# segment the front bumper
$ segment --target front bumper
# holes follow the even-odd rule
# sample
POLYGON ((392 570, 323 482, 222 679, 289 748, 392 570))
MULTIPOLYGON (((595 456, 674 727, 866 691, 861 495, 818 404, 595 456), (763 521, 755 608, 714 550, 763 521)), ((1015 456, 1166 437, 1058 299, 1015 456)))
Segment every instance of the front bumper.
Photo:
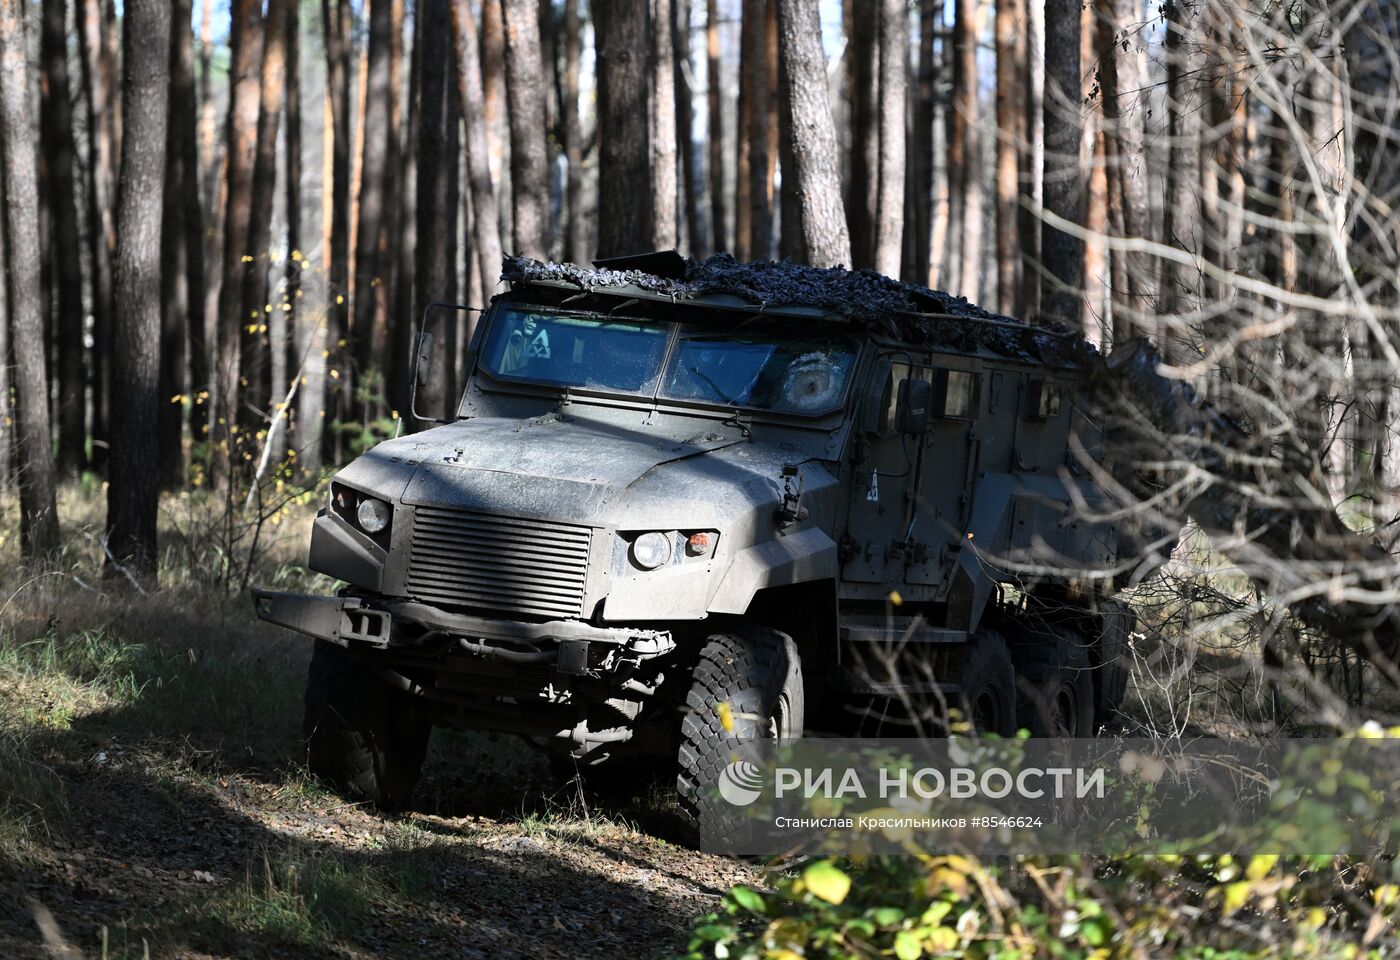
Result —
POLYGON ((262 620, 345 647, 410 650, 422 647, 428 640, 455 639, 459 649, 475 654, 503 659, 530 657, 533 662, 551 661, 560 673, 584 674, 613 648, 644 659, 667 652, 674 646, 668 632, 643 629, 597 627, 575 621, 524 622, 495 619, 447 611, 418 601, 377 598, 313 596, 252 588, 255 611, 262 620), (605 649, 601 658, 590 650, 596 644, 605 649))

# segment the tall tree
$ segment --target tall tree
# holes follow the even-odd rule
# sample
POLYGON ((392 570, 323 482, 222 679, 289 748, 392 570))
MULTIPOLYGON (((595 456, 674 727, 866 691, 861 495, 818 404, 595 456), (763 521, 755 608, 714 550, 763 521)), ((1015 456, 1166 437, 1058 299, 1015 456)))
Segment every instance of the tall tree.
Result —
POLYGON ((159 373, 162 196, 168 107, 170 3, 159 0, 127 0, 124 9, 123 80, 124 124, 120 189, 117 214, 118 244, 115 271, 116 314, 114 320, 113 409, 123 412, 112 423, 111 475, 108 490, 108 546, 110 559, 136 573, 154 578, 157 570, 157 523, 158 483, 152 465, 156 462, 159 373))
POLYGON ((841 194, 838 148, 828 98, 825 57, 822 45, 819 0, 778 0, 779 45, 789 109, 794 164, 791 171, 784 171, 785 181, 790 174, 795 181, 794 188, 800 199, 802 244, 808 263, 824 267, 850 264, 851 246, 841 194))
MULTIPOLYGON (((1080 224, 1084 213, 1083 194, 1079 179, 1079 151, 1082 138, 1080 60, 1080 8, 1078 0, 1047 0, 1045 10, 1046 35, 1045 50, 1045 93, 1043 106, 1045 151, 1043 181, 1045 211, 1072 224, 1080 224)), ((1083 282, 1083 243, 1074 235, 1046 223, 1042 230, 1042 262, 1041 317, 1075 326, 1079 321, 1083 282)))
POLYGON ((60 547, 47 391, 42 304, 36 150, 33 139, 24 28, 24 0, 0 0, 0 148, 3 152, 7 270, 12 346, 18 415, 18 443, 22 549, 26 556, 44 557, 60 547))
POLYGON ((766 18, 767 0, 745 0, 743 10, 743 63, 741 80, 748 122, 747 130, 748 216, 749 230, 748 255, 755 259, 768 259, 771 255, 772 219, 772 183, 769 146, 769 88, 768 84, 766 18))
POLYGON ((1017 306, 1017 316, 1032 317, 1039 315, 1041 244, 1041 221, 1038 211, 1044 200, 1042 173, 1044 165, 1045 12, 1043 3, 1029 1, 1023 5, 1025 25, 1025 44, 1024 61, 1026 66, 1023 127, 1028 141, 1020 157, 1020 173, 1023 193, 1030 202, 1022 204, 1019 214, 1020 235, 1021 285, 1017 306))
POLYGON ((952 194, 952 225, 950 236, 956 237, 960 247, 958 257, 957 292, 973 299, 978 299, 982 273, 983 197, 981 158, 979 78, 977 60, 979 0, 956 0, 953 44, 952 103, 949 111, 948 144, 948 161, 952 194))
POLYGON ((88 169, 86 205, 88 229, 86 233, 92 270, 92 304, 95 348, 92 357, 93 433, 95 439, 106 439, 110 393, 108 389, 112 306, 112 261, 115 251, 114 201, 116 172, 115 119, 116 100, 111 83, 110 49, 105 36, 108 25, 103 0, 81 0, 81 52, 80 63, 87 109, 85 126, 88 151, 88 169))
POLYGON ((174 399, 185 391, 188 346, 188 366, 204 376, 203 259, 203 221, 200 200, 191 0, 172 0, 169 100, 161 241, 161 308, 162 312, 159 453, 161 483, 172 487, 183 480, 184 464, 181 443, 183 407, 174 399))
MULTIPOLYGON (((282 343, 274 336, 271 342, 273 383, 287 383, 290 376, 305 377, 298 333, 301 328, 301 272, 305 262, 301 250, 302 117, 300 75, 300 2, 293 0, 286 5, 286 96, 285 175, 284 179, 287 259, 284 269, 286 306, 281 323, 282 343)), ((274 462, 282 462, 286 455, 289 431, 284 429, 273 448, 274 462)), ((298 380, 297 399, 310 385, 298 380)), ((300 439, 300 407, 298 402, 295 421, 300 439)), ((292 416, 292 411, 286 411, 285 416, 292 416)))
POLYGON ((42 0, 41 56, 43 72, 41 87, 41 133, 46 172, 47 202, 51 226, 56 315, 55 329, 58 351, 58 468, 65 473, 75 473, 86 460, 84 333, 80 242, 74 177, 75 151, 68 69, 66 0, 42 0))
POLYGON ((223 268, 218 301, 219 335, 216 355, 217 417, 214 438, 216 484, 230 483, 241 408, 241 345, 246 318, 242 311, 244 256, 250 256, 249 231, 253 201, 253 182, 257 148, 263 21, 261 0, 235 0, 232 24, 230 73, 231 89, 225 135, 227 193, 224 208, 223 268))
POLYGON ((708 165, 711 230, 711 251, 729 250, 728 228, 725 208, 723 102, 722 98, 721 59, 718 13, 718 0, 707 0, 706 9, 707 80, 708 138, 709 142, 708 165))
POLYGON ((880 160, 879 118, 880 110, 879 15, 873 15, 870 9, 861 10, 854 0, 845 0, 851 15, 848 48, 851 65, 849 80, 851 107, 850 138, 851 145, 850 170, 846 207, 850 230, 853 267, 874 267, 880 160))
POLYGON ((593 7, 598 85, 599 225, 598 254, 603 257, 637 253, 650 247, 652 192, 650 180, 650 136, 647 57, 651 25, 649 4, 626 0, 595 0, 593 7))
MULTIPOLYGON (((3 277, 5 266, 8 262, 5 250, 5 223, 0 219, 0 490, 11 491, 16 467, 15 450, 16 421, 13 392, 13 364, 11 337, 10 299, 3 277)), ((5 209, 4 190, 3 158, 0 156, 0 210, 5 209)))
POLYGON ((1019 286, 1020 252, 1019 218, 1021 182, 1019 156, 1028 146, 1023 99, 1025 84, 1024 31, 1021 25, 1025 15, 1024 0, 997 0, 995 12, 996 64, 996 111, 997 139, 996 208, 997 308, 1007 315, 1015 311, 1019 286))
POLYGON ((567 238, 565 248, 565 259, 579 264, 588 259, 588 226, 583 214, 583 151, 582 132, 579 114, 581 40, 579 0, 565 0, 564 12, 565 48, 564 88, 562 109, 567 171, 566 205, 567 209, 567 238))
MULTIPOLYGON (((1190 71, 1190 63, 1184 42, 1188 29, 1183 0, 1167 0, 1164 13, 1165 25, 1164 52, 1166 75, 1166 97, 1168 148, 1164 205, 1163 242, 1170 246, 1193 250, 1195 224, 1200 218, 1190 185, 1200 176, 1193 168, 1199 165, 1199 155, 1190 149, 1191 131, 1186 79, 1190 71)), ((1193 284, 1189 268, 1172 260, 1163 263, 1160 310, 1167 315, 1183 312, 1187 308, 1186 293, 1193 284)), ((1170 345, 1163 343, 1164 350, 1170 358, 1170 345)))
POLYGON ((673 249, 678 243, 677 123, 676 118, 674 45, 674 0, 649 0, 652 8, 651 53, 651 131, 650 135, 652 204, 651 217, 652 222, 650 246, 654 249, 673 249))
POLYGON ((392 134, 390 119, 392 99, 391 72, 393 13, 391 0, 369 0, 369 29, 366 84, 362 122, 362 158, 360 167, 359 210, 355 248, 355 276, 351 336, 357 376, 362 376, 376 364, 374 350, 376 342, 383 342, 374 329, 379 297, 384 293, 383 275, 388 265, 388 250, 382 247, 389 144, 392 134))
POLYGON ((879 125, 880 151, 876 231, 875 270, 889 276, 898 276, 901 264, 904 214, 906 104, 908 52, 909 47, 907 3, 903 0, 882 0, 879 25, 880 81, 879 125))
POLYGON ((514 252, 538 259, 544 258, 548 251, 548 192, 549 176, 546 147, 545 67, 541 51, 537 0, 502 0, 505 40, 505 67, 511 152, 512 226, 514 252))
POLYGON ((942 18, 942 0, 919 0, 919 57, 912 113, 913 120, 910 150, 912 201, 913 218, 910 227, 910 259, 902 273, 903 279, 921 284, 930 283, 933 201, 934 132, 937 71, 935 44, 939 22, 942 18))
POLYGON ((351 186, 351 162, 350 69, 352 17, 349 0, 322 0, 322 19, 326 58, 327 104, 331 145, 330 165, 331 181, 329 185, 330 209, 329 238, 326 272, 330 288, 328 292, 328 336, 337 344, 348 337, 347 299, 342 295, 350 279, 349 261, 351 186))
POLYGON ((700 214, 700 186, 698 180, 694 131, 694 90, 691 81, 692 76, 690 39, 691 19, 691 3, 687 0, 672 0, 675 10, 672 26, 676 112, 680 158, 681 196, 686 229, 688 253, 692 256, 701 256, 707 245, 700 214))
POLYGON ((492 296, 502 265, 498 208, 486 147, 487 131, 482 107, 484 94, 474 26, 465 0, 453 0, 452 25, 455 40, 458 99, 462 105, 466 139, 466 156, 470 198, 473 215, 473 247, 477 260, 477 271, 485 288, 485 296, 492 296))
MULTIPOLYGON (((457 158, 449 152, 450 126, 454 125, 448 89, 453 56, 452 43, 453 13, 465 0, 424 0, 418 11, 418 41, 422 47, 418 144, 417 262, 415 316, 423 318, 430 303, 452 300, 456 270, 451 220, 458 200, 451 190, 451 170, 457 158)), ((435 351, 432 379, 419 392, 419 410, 432 417, 444 417, 455 389, 453 379, 455 358, 450 346, 450 326, 454 319, 439 310, 426 319, 426 332, 433 336, 435 351)))
MULTIPOLYGON (((244 405, 251 415, 244 418, 252 429, 261 425, 252 412, 253 406, 266 407, 275 418, 270 427, 280 432, 282 425, 279 404, 288 384, 271 382, 270 340, 273 323, 285 330, 285 312, 270 303, 269 281, 272 214, 276 182, 278 142, 285 81, 287 4, 296 0, 267 0, 259 85, 260 96, 247 247, 251 262, 246 262, 242 278, 243 329, 242 354, 242 376, 253 392, 254 403, 244 405)), ((278 342, 285 342, 279 330, 278 342)))

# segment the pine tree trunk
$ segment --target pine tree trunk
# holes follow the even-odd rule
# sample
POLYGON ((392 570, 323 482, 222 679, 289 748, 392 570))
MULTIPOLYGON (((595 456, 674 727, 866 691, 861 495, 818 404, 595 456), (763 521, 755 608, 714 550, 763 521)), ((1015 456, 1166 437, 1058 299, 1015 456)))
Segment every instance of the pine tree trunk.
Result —
POLYGON ((802 243, 808 264, 825 267, 850 264, 851 249, 841 191, 838 148, 828 98, 825 56, 822 45, 819 0, 778 0, 779 43, 791 119, 794 190, 800 199, 802 243))
POLYGON ((935 44, 938 25, 942 15, 942 0, 919 0, 919 59, 912 115, 913 128, 910 146, 912 201, 910 260, 902 272, 902 279, 919 284, 930 283, 934 184, 933 180, 935 103, 937 76, 935 44))
POLYGON ((707 245, 700 216, 700 186, 698 180, 694 131, 694 99, 695 93, 691 79, 694 75, 691 64, 690 30, 691 20, 691 0, 671 0, 677 4, 672 30, 674 69, 674 80, 679 150, 679 164, 688 253, 692 256, 702 256, 707 245))
POLYGON ((232 84, 226 128, 226 161, 227 199, 224 206, 223 270, 218 302, 219 332, 216 367, 218 387, 216 428, 214 432, 214 480, 221 488, 232 481, 232 468, 252 452, 240 449, 237 425, 242 418, 240 354, 243 330, 248 321, 242 311, 244 256, 252 256, 249 241, 260 94, 260 74, 263 25, 260 0, 237 0, 234 8, 230 76, 232 84))
POLYGON ((734 241, 733 252, 740 261, 751 259, 753 208, 753 189, 751 155, 754 99, 752 86, 754 38, 755 24, 747 9, 754 0, 740 0, 738 7, 740 15, 738 57, 738 87, 735 115, 733 152, 734 160, 734 241))
MULTIPOLYGON (((1047 0, 1045 11, 1046 34, 1045 51, 1045 92, 1043 105, 1045 153, 1043 180, 1045 211, 1073 224, 1081 224, 1084 214, 1083 192, 1079 180, 1079 155, 1082 132, 1080 117, 1081 88, 1080 71, 1080 8, 1078 0, 1047 0)), ((1083 244, 1077 237, 1044 223, 1042 230, 1041 318, 1077 326, 1080 320, 1083 282, 1083 244)))
MULTIPOLYGON (((867 4, 864 10, 857 3, 853 11, 848 47, 852 65, 850 175, 846 208, 850 231, 852 262, 853 267, 873 267, 875 262, 876 231, 880 159, 879 122, 880 72, 878 26, 881 18, 867 4)), ((855 4, 855 0, 845 0, 848 5, 855 4)))
MULTIPOLYGON (((450 128, 449 77, 452 65, 452 29, 456 27, 460 54, 462 32, 455 13, 464 9, 465 0, 424 0, 419 10, 418 41, 422 46, 420 101, 420 124, 418 132, 418 196, 417 219, 418 255, 414 317, 424 317, 427 306, 438 301, 451 301, 456 269, 451 220, 458 198, 451 192, 451 169, 455 164, 455 156, 449 153, 450 128)), ((430 417, 446 417, 454 390, 454 354, 450 346, 449 330, 456 318, 439 309, 427 317, 425 331, 433 337, 434 351, 432 375, 418 392, 418 410, 430 417)))
POLYGON ((651 248, 657 250, 674 249, 678 244, 678 227, 677 140, 675 83, 673 51, 674 0, 650 0, 652 17, 650 66, 651 78, 650 102, 651 106, 650 161, 652 200, 651 248))
POLYGON ((0 0, 0 145, 3 149, 7 270, 17 410, 22 553, 27 557, 46 557, 60 548, 46 376, 40 258, 37 163, 31 123, 29 77, 25 45, 23 0, 0 0))
POLYGON ((707 0, 706 42, 707 46, 707 99, 709 144, 708 169, 711 228, 711 252, 731 250, 728 229, 728 219, 726 215, 724 164, 726 154, 724 144, 720 44, 717 0, 707 0))
POLYGON ((399 229, 396 238, 398 257, 393 304, 394 323, 391 328, 391 348, 396 376, 392 381, 392 403, 411 430, 412 424, 409 406, 413 373, 412 342, 419 319, 413 315, 414 293, 416 285, 417 173, 416 148, 420 118, 418 91, 420 86, 421 49, 415 38, 409 58, 409 77, 406 118, 403 128, 399 190, 399 229))
MULTIPOLYGON (((17 468, 15 456, 17 423, 13 392, 14 361, 12 351, 10 299, 6 282, 0 279, 0 491, 10 493, 17 468)), ((8 261, 5 249, 5 223, 0 217, 0 273, 4 272, 8 261)), ((5 209, 3 158, 0 156, 0 212, 5 209)), ((0 102, 0 112, 4 103, 0 102)))
MULTIPOLYGON (((348 342, 351 223, 351 12, 349 0, 321 0, 323 32, 326 59, 327 121, 326 137, 330 140, 329 154, 324 161, 329 164, 329 182, 324 182, 321 189, 330 199, 327 243, 324 250, 325 264, 327 327, 325 333, 329 349, 328 373, 341 367, 340 344, 348 342)), ((323 415, 328 422, 336 416, 350 413, 342 379, 333 384, 327 382, 323 415)), ((340 446, 340 435, 327 435, 323 432, 327 452, 335 454, 340 446)))
POLYGON ((509 205, 503 201, 510 196, 511 184, 509 170, 505 163, 507 135, 507 120, 505 107, 504 50, 504 36, 503 13, 500 0, 480 3, 479 59, 483 88, 483 108, 486 125, 491 177, 501 204, 498 220, 504 231, 510 231, 513 213, 509 205))
POLYGON ((599 226, 598 256, 606 257, 642 252, 650 247, 652 194, 650 178, 650 143, 647 56, 650 35, 649 4, 624 0, 596 0, 593 5, 598 72, 599 226))
POLYGON ((376 365, 375 345, 378 338, 374 329, 377 305, 387 267, 386 253, 380 246, 385 210, 385 186, 388 173, 388 146, 392 133, 390 126, 391 89, 390 84, 393 21, 391 0, 369 0, 369 23, 365 107, 361 125, 363 132, 355 265, 355 279, 351 333, 356 376, 363 377, 376 365))
POLYGON ((906 103, 909 38, 906 0, 882 0, 879 29, 880 33, 879 173, 875 257, 875 270, 888 276, 898 277, 901 264, 904 214, 906 103))
POLYGON ((157 527, 158 483, 153 466, 156 462, 161 319, 159 297, 161 269, 161 226, 168 102, 171 4, 162 0, 126 0, 124 8, 123 88, 124 120, 120 191, 117 214, 118 244, 114 275, 116 302, 113 368, 113 409, 122 412, 112 423, 111 471, 108 492, 108 549, 111 560, 139 576, 155 579, 157 571, 157 527))
MULTIPOLYGON (((299 300, 301 273, 304 263, 301 247, 301 198, 302 152, 300 68, 300 4, 294 0, 286 8, 286 89, 285 178, 283 186, 285 201, 287 261, 284 265, 285 310, 278 310, 269 325, 273 383, 289 383, 291 378, 304 376, 296 334, 301 307, 299 300)), ((272 462, 282 463, 291 449, 292 427, 300 422, 293 408, 283 411, 283 430, 273 441, 272 462)), ((307 384, 298 382, 298 398, 307 384)), ((301 463, 293 462, 289 466, 300 469, 301 463)))
POLYGON ((75 151, 67 62, 66 0, 42 0, 41 57, 44 77, 41 86, 41 133, 54 258, 53 279, 55 287, 58 396, 58 468, 63 474, 75 475, 86 462, 84 323, 80 243, 74 177, 75 151))
POLYGON ((502 0, 506 82, 510 144, 513 253, 543 260, 548 255, 549 237, 549 175, 546 146, 547 137, 545 67, 541 51, 537 0, 502 0))
POLYGON ((588 258, 589 232, 583 211, 583 153, 582 132, 579 114, 581 39, 579 0, 565 0, 565 58, 563 102, 562 107, 567 169, 566 203, 567 215, 567 234, 565 260, 583 264, 588 258))
POLYGON ((188 399, 187 372, 203 348, 203 236, 200 200, 193 63, 192 0, 173 0, 171 18, 170 75, 161 238, 161 307, 162 319, 159 403, 159 474, 163 487, 179 487, 185 475, 182 442, 183 406, 176 398, 188 399))
POLYGON ((1023 204, 1019 213, 1019 243, 1022 268, 1016 315, 1022 317, 1038 317, 1040 308, 1041 221, 1037 212, 1044 202, 1043 181, 1044 156, 1045 10, 1042 2, 1026 2, 1023 7, 1025 15, 1025 52, 1026 80, 1023 127, 1026 132, 1028 143, 1020 158, 1020 176, 1023 194, 1029 198, 1029 204, 1023 204))
MULTIPOLYGON (((281 315, 280 303, 272 305, 269 289, 271 223, 276 182, 278 141, 285 83, 287 6, 297 0, 268 0, 259 81, 260 98, 247 249, 253 261, 244 263, 241 298, 243 306, 242 375, 253 398, 252 404, 245 404, 243 420, 255 434, 264 426, 261 417, 248 408, 253 404, 277 417, 282 414, 278 406, 289 384, 271 382, 270 313, 281 315)), ((275 421, 268 428, 281 430, 281 425, 275 421)))
POLYGON ((467 172, 472 212, 472 233, 477 272, 481 279, 485 298, 494 295, 502 267, 498 206, 487 153, 487 132, 482 105, 484 95, 475 28, 468 5, 462 0, 453 0, 452 26, 456 52, 456 87, 465 123, 467 172))
POLYGON ((1019 289, 1020 253, 1020 200, 1021 185, 1019 156, 1027 139, 1024 121, 1025 60, 1023 50, 1025 8, 1023 0, 997 0, 995 15, 996 55, 996 96, 997 150, 996 202, 997 309, 1004 314, 1014 314, 1019 289))
MULTIPOLYGON (((1183 10, 1183 0, 1166 0, 1165 10, 1166 32, 1164 43, 1168 145, 1162 242, 1169 246, 1192 251, 1196 249, 1194 234, 1200 215, 1195 192, 1187 187, 1200 177, 1193 169, 1199 164, 1199 153, 1188 148, 1193 135, 1185 78, 1192 68, 1184 42, 1189 28, 1183 10)), ((1161 314, 1174 315, 1189 309, 1189 293, 1195 285, 1193 273, 1187 266, 1166 259, 1164 263, 1159 310, 1161 314)), ((1171 358, 1168 344, 1163 342, 1164 353, 1171 358)))
POLYGON ((957 173, 954 201, 956 229, 951 235, 958 238, 960 271, 956 292, 974 300, 979 299, 982 276, 983 210, 982 157, 981 152, 979 78, 976 53, 979 34, 979 0, 957 0, 955 10, 954 40, 953 101, 951 107, 950 152, 957 137, 960 141, 958 162, 954 162, 950 153, 949 167, 957 173))
MULTIPOLYGON (((112 87, 103 0, 81 0, 80 16, 81 54, 80 60, 87 107, 86 131, 90 173, 87 186, 87 234, 93 275, 91 312, 93 316, 94 351, 92 356, 93 434, 95 440, 106 440, 109 421, 112 296, 112 264, 116 241, 114 218, 116 170, 115 125, 115 97, 112 87)), ((104 447, 95 444, 93 459, 100 462, 104 447)))
POLYGON ((772 182, 769 145, 769 91, 768 87, 766 17, 768 0, 745 0, 744 9, 745 40, 743 78, 749 123, 748 128, 749 231, 748 254, 749 259, 764 260, 771 258, 772 216, 772 182))

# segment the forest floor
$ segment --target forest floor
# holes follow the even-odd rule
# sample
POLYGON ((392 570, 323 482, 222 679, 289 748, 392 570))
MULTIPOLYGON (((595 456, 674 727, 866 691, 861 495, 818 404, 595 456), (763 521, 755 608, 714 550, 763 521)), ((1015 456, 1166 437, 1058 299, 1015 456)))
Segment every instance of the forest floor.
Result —
MULTIPOLYGON (((14 530, 0 535, 0 650, 0 956, 9 957, 652 957, 677 951, 682 931, 733 883, 754 880, 746 865, 688 851, 666 840, 670 798, 660 785, 622 806, 609 806, 552 776, 545 761, 514 740, 437 733, 413 811, 390 818, 340 800, 308 777, 300 757, 301 692, 311 645, 256 621, 239 580, 218 574, 219 557, 248 556, 251 530, 242 527, 231 537, 210 508, 187 499, 164 505, 162 586, 146 593, 100 577, 100 493, 69 490, 61 507, 70 546, 62 566, 39 574, 17 572, 14 530)), ((312 504, 302 504, 266 523, 251 580, 287 587, 318 587, 293 561, 304 553, 312 504)))

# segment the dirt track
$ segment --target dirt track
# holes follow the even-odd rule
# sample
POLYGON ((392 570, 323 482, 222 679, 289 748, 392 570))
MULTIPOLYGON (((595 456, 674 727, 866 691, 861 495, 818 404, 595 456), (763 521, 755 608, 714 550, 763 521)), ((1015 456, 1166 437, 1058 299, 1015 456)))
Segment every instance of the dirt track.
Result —
POLYGON ((141 957, 146 943, 152 957, 646 957, 670 954, 693 917, 712 909, 722 891, 748 875, 744 866, 685 850, 664 841, 664 791, 610 810, 551 777, 544 762, 515 742, 437 734, 414 812, 390 819, 344 803, 309 781, 297 760, 300 678, 307 654, 279 638, 240 638, 238 655, 219 658, 217 632, 179 655, 131 672, 145 687, 125 699, 103 695, 98 708, 53 692, 54 684, 82 682, 81 692, 98 686, 77 676, 55 680, 42 672, 0 674, 0 705, 11 715, 64 713, 63 722, 30 724, 26 764, 47 767, 62 799, 38 827, 0 847, 0 957, 61 956, 60 934, 78 956, 101 957, 105 926, 109 958, 141 957), (210 702, 200 691, 226 689, 231 677, 263 694, 250 703, 210 702), (44 911, 53 915, 47 948, 40 931, 44 911))

